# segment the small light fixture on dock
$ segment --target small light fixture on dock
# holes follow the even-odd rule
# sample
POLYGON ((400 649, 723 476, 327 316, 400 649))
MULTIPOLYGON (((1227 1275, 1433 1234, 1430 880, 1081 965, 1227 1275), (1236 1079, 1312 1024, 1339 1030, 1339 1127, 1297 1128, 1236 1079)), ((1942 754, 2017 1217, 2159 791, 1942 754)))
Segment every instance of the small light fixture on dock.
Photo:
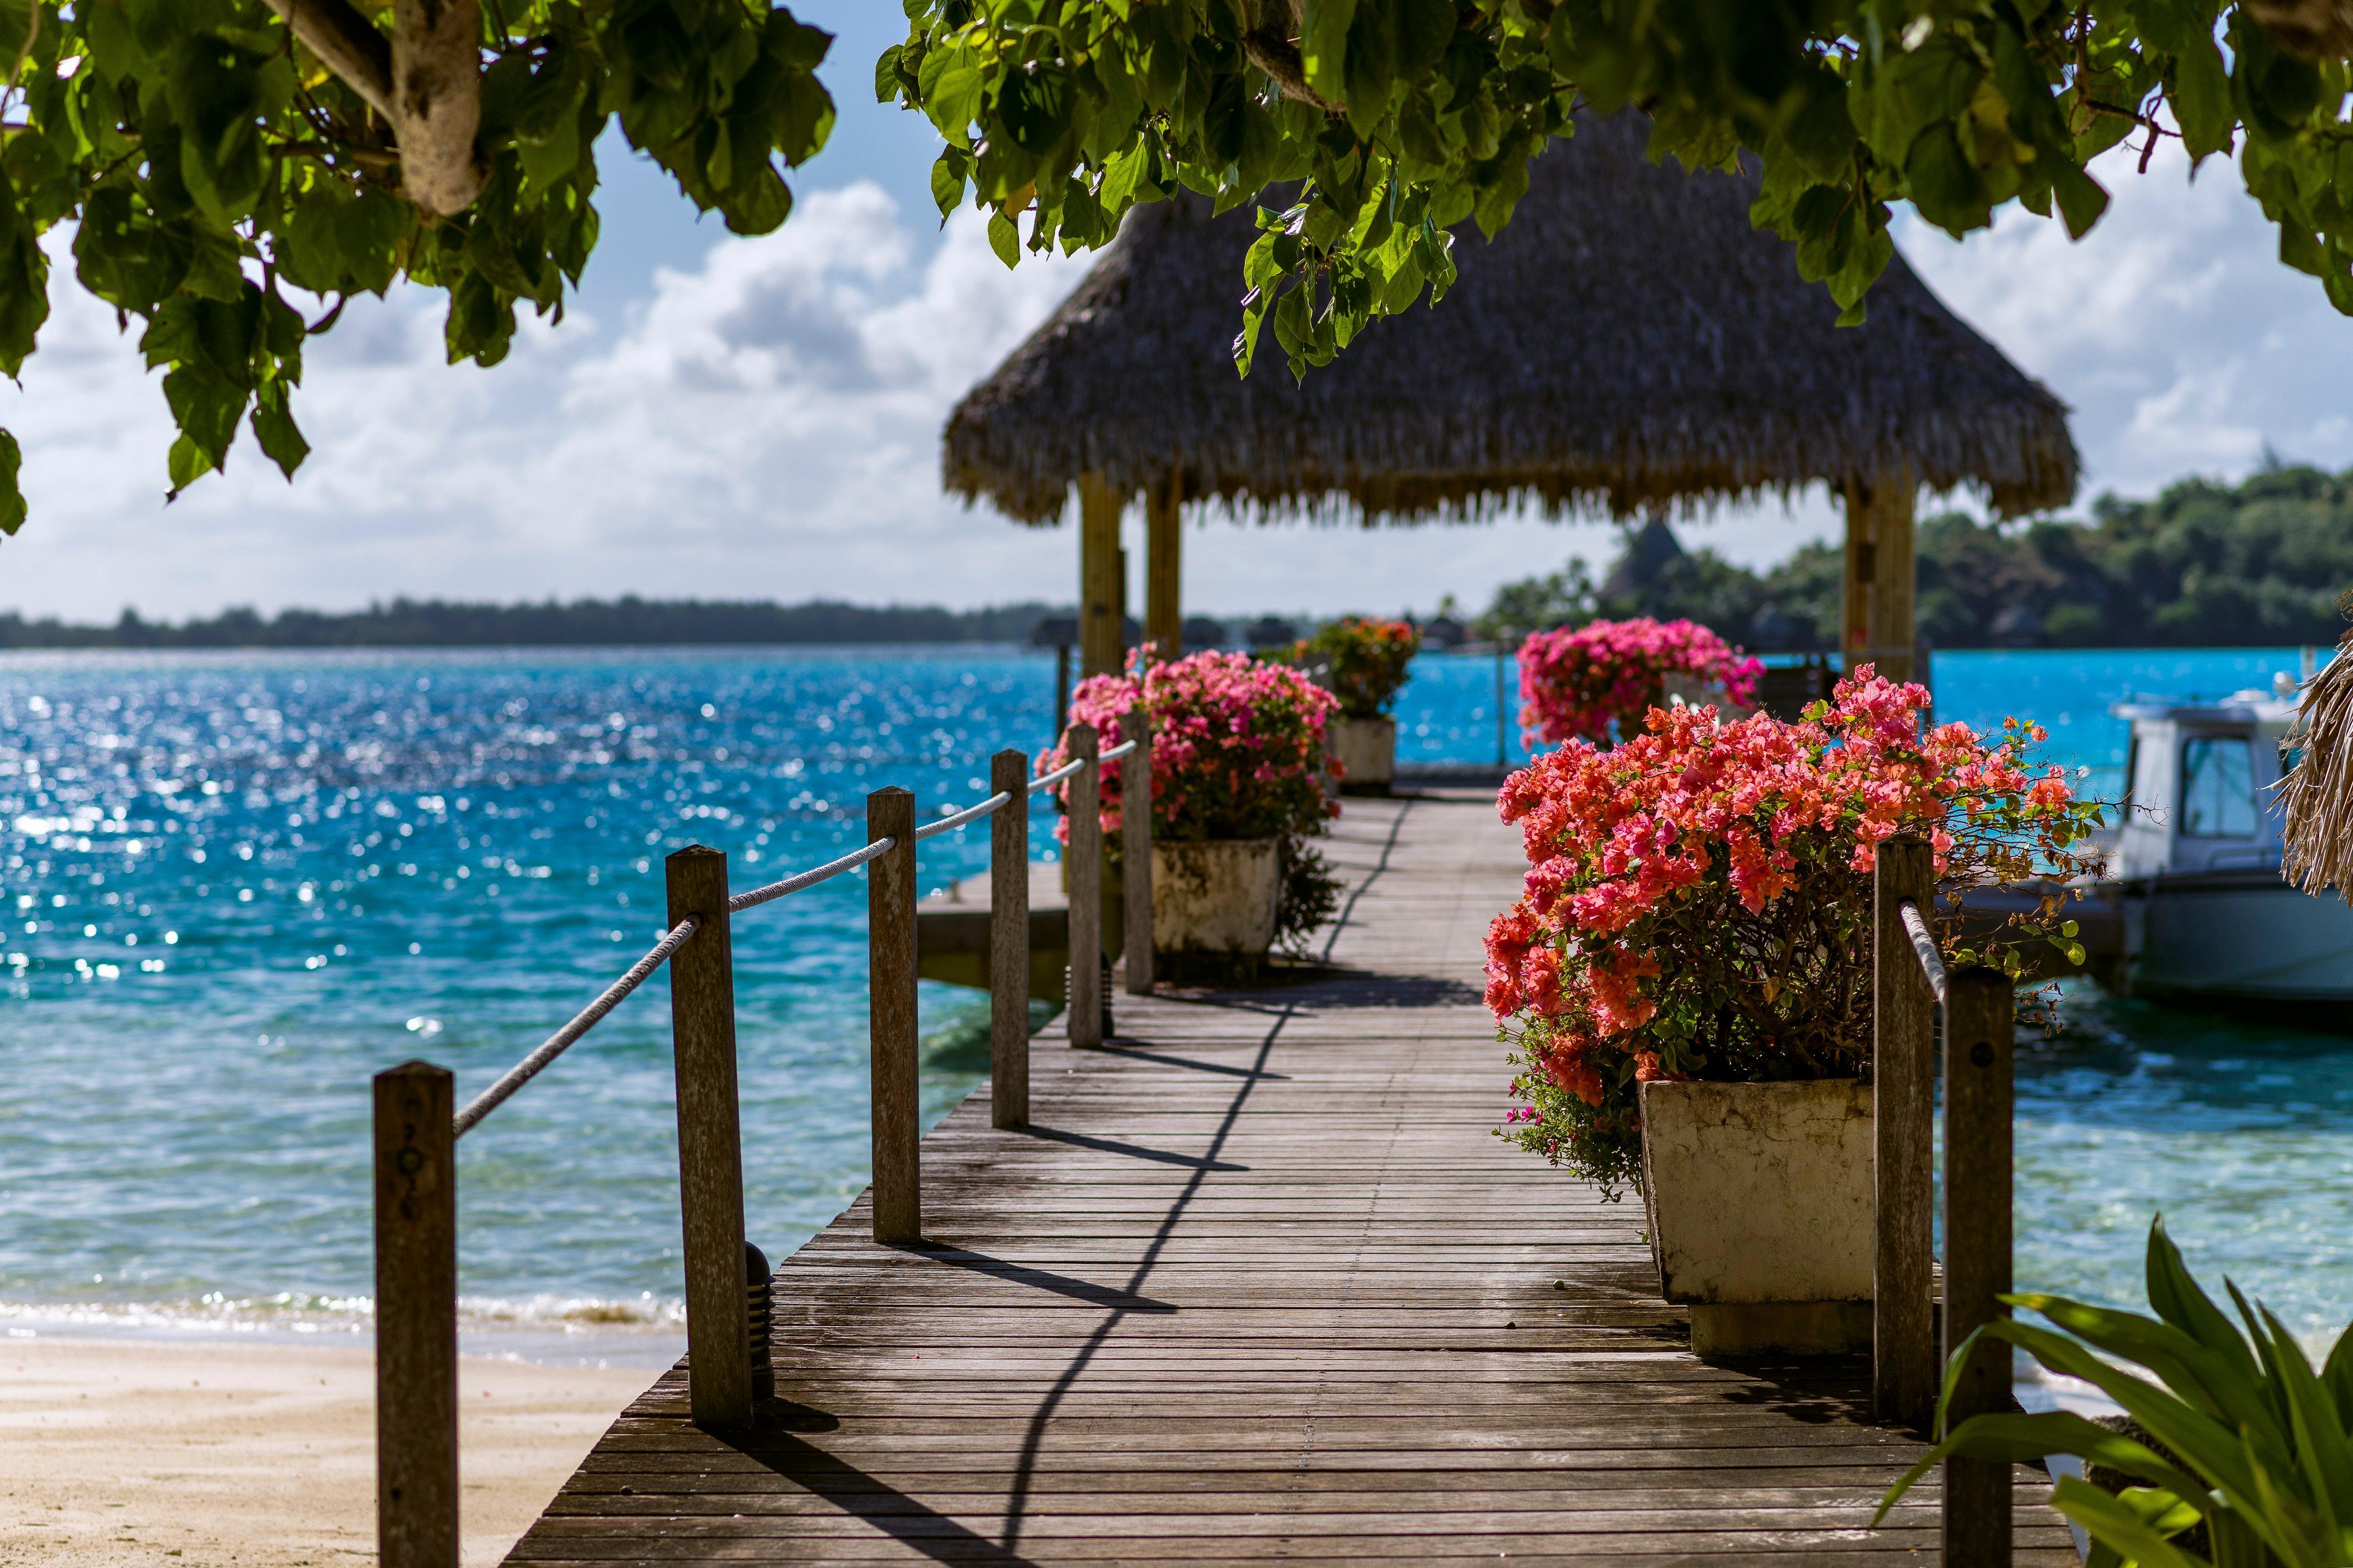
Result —
POLYGON ((749 1356, 753 1398, 756 1402, 775 1398, 775 1383, 772 1352, 773 1279, 770 1265, 762 1249, 747 1240, 745 1244, 745 1274, 747 1284, 747 1324, 750 1340, 749 1356))

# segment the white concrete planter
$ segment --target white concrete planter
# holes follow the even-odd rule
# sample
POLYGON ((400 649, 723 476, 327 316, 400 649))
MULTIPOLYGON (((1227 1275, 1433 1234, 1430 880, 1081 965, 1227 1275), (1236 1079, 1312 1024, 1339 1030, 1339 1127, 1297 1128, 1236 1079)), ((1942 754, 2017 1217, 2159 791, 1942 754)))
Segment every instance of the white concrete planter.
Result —
POLYGON ((1641 1086, 1644 1198, 1664 1299, 1691 1305, 1694 1350, 1702 1354, 1772 1351, 1828 1354, 1865 1348, 1870 1343, 1874 1228, 1873 1101, 1871 1088, 1853 1079, 1788 1083, 1650 1082, 1641 1086))
POLYGON ((1155 841, 1153 846, 1153 935, 1155 950, 1176 952, 1215 953, 1256 957, 1268 952, 1274 936, 1280 865, 1279 840, 1271 837, 1243 840, 1155 841))
POLYGON ((1346 793, 1388 793, 1394 778, 1397 726, 1394 718, 1358 719, 1343 717, 1331 720, 1327 727, 1327 750, 1342 766, 1341 787, 1346 793))

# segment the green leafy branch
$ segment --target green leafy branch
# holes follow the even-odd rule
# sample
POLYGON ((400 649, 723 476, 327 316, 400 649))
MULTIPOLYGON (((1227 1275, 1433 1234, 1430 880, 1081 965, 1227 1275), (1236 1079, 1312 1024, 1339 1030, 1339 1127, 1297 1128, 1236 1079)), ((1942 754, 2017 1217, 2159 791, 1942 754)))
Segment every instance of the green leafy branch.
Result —
POLYGON ((1700 169, 1746 161, 1762 173, 1754 221, 1793 242, 1803 275, 1825 284, 1852 323, 1893 252, 1887 220, 1898 202, 1957 237, 1986 226, 2010 202, 2087 233, 2109 199, 2085 166, 2129 136, 2179 138, 2193 161, 2238 150, 2247 184, 2281 231, 2283 259, 2319 278, 2337 308, 2353 311, 2353 179, 2344 60, 2303 58, 2310 36, 2266 33, 2240 5, 2207 0, 909 0, 910 35, 878 64, 878 93, 926 113, 947 143, 933 181, 944 214, 968 197, 987 211, 1000 256, 1017 260, 1023 216, 1030 250, 1102 244, 1128 206, 1189 188, 1228 209, 1278 185, 1248 261, 1234 357, 1245 374, 1269 321, 1294 374, 1329 361, 1371 320, 1444 293, 1449 236, 1466 218, 1493 237, 1526 188, 1526 160, 1574 128, 1573 106, 1649 112, 1653 153, 1700 169))
MULTIPOLYGON (((0 0, 0 61, 15 61, 0 99, 0 372, 17 374, 48 313, 48 230, 71 223, 74 279, 129 323, 134 317, 178 430, 167 461, 172 494, 223 465, 241 427, 290 478, 310 449, 292 410, 305 338, 332 329, 347 299, 406 281, 446 291, 448 356, 493 365, 509 351, 520 305, 558 319, 597 238, 596 141, 610 122, 737 234, 765 234, 786 220, 792 200, 781 171, 823 147, 834 108, 814 73, 831 39, 782 9, 729 0, 527 0, 364 5, 319 0, 0 0), (306 324, 304 301, 330 301, 306 324)), ((25 521, 16 441, 0 430, 0 533, 25 521)))

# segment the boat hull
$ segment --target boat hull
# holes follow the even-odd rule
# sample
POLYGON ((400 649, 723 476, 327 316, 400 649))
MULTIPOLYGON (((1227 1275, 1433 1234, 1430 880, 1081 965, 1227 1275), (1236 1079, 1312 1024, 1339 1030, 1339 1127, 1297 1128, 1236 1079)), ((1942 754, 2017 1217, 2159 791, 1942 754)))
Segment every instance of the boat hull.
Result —
POLYGON ((2353 1002, 2353 909, 2338 900, 2308 895, 2284 882, 2274 868, 2162 876, 2123 885, 2132 992, 2139 996, 2264 1003, 2353 1002))

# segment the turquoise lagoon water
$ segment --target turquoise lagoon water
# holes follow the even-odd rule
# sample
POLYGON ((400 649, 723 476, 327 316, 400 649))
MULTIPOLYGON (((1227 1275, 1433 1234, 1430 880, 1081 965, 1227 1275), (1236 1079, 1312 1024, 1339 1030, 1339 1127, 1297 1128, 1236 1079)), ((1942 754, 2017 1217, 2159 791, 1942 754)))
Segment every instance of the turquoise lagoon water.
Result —
MULTIPOLYGON (((1039 745, 1050 726, 1051 658, 1013 648, 16 655, 0 661, 0 1315, 20 1325, 355 1327, 368 1291, 367 1075, 413 1054, 453 1067, 461 1098, 480 1089, 622 969, 660 927, 660 857, 690 840, 726 847, 744 886, 824 858, 863 838, 861 795, 885 781, 913 786, 926 816, 978 797, 995 748, 1039 745)), ((2065 1031, 2021 1057, 2019 1279, 2137 1305, 2140 1239, 2158 1207, 2204 1271, 2227 1271, 2307 1331, 2353 1312, 2353 1043, 2099 997, 2073 996, 2065 1031)), ((657 983, 461 1144, 462 1286, 480 1321, 673 1321, 678 1284, 675 1149, 662 989, 657 983)), ((788 1250, 840 1209, 866 1181, 862 883, 847 878, 744 917, 736 931, 750 1230, 772 1253, 788 1250)), ((2125 738, 2105 705, 2122 691, 2218 693, 2268 681, 2294 650, 2183 654, 1945 654, 1937 659, 1939 714, 1987 726, 2015 711, 2050 726, 2052 759, 2113 779, 2125 738)), ((1493 661, 1425 656, 1399 709, 1403 757, 1492 763, 1497 749, 1493 661)), ((925 986, 925 1110, 940 1115, 986 1070, 984 998, 925 986)), ((984 866, 986 834, 959 831, 924 845, 926 889, 984 866)))

